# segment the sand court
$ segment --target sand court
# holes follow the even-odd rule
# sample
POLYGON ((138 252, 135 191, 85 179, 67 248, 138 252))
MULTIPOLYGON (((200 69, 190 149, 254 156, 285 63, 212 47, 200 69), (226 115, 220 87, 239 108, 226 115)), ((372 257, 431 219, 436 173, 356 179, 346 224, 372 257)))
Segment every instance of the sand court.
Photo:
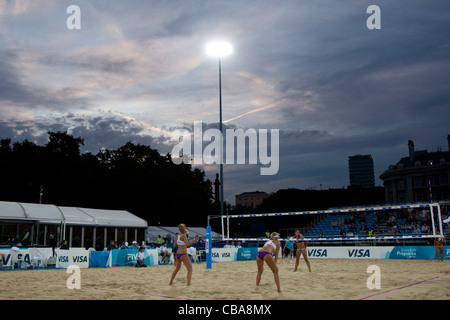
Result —
POLYGON ((448 300, 450 296, 450 265, 448 261, 440 262, 433 260, 322 259, 311 259, 312 273, 308 272, 305 262, 301 259, 298 272, 294 272, 294 262, 278 262, 281 287, 282 292, 277 294, 272 272, 265 266, 259 289, 255 288, 256 270, 256 261, 245 261, 213 263, 212 269, 207 270, 204 263, 193 265, 192 286, 186 286, 186 270, 183 266, 171 286, 167 285, 174 267, 170 265, 150 266, 146 268, 122 267, 81 269, 81 289, 67 289, 66 282, 71 275, 65 269, 4 271, 0 272, 1 282, 0 300, 28 299, 53 300, 201 300, 357 300, 361 299, 374 300, 448 300), (381 289, 369 289, 367 283, 370 274, 366 270, 371 265, 379 266, 381 289))

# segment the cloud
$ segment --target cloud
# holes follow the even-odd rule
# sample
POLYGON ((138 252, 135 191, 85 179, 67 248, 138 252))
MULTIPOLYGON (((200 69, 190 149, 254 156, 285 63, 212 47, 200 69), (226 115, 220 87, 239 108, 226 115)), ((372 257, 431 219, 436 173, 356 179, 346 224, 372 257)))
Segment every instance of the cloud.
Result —
POLYGON ((169 153, 169 147, 165 143, 166 139, 160 135, 160 131, 150 132, 149 129, 154 127, 150 125, 145 126, 140 122, 136 122, 131 118, 122 116, 113 111, 104 110, 100 110, 87 114, 61 113, 55 113, 51 116, 39 117, 32 120, 20 121, 0 122, 0 134, 1 138, 10 138, 13 142, 20 141, 27 139, 41 145, 47 144, 48 131, 66 131, 74 137, 80 137, 85 140, 85 144, 82 148, 81 152, 86 152, 97 153, 101 148, 115 149, 123 145, 128 141, 148 145, 162 153, 169 153))
MULTIPOLYGON (((208 41, 223 37, 233 43, 234 54, 222 60, 223 119, 227 128, 280 129, 280 170, 276 176, 260 177, 259 166, 227 166, 225 185, 229 197, 248 188, 275 192, 277 188, 323 186, 341 187, 347 184, 347 156, 355 154, 372 154, 378 174, 405 154, 407 140, 412 139, 424 149, 445 143, 450 115, 450 44, 447 31, 450 27, 450 7, 443 1, 410 1, 406 3, 381 0, 377 3, 382 9, 382 30, 368 30, 366 25, 368 1, 286 1, 279 3, 264 0, 187 2, 181 1, 135 1, 132 5, 121 1, 96 2, 79 0, 82 17, 82 30, 70 31, 65 27, 67 5, 56 2, 2 1, 0 8, 0 134, 19 140, 26 137, 45 142, 47 130, 65 130, 85 138, 86 149, 95 152, 102 147, 115 148, 130 140, 154 146, 161 152, 169 152, 174 144, 168 144, 167 137, 176 127, 192 128, 194 121, 203 121, 206 129, 218 126, 218 63, 204 54, 204 46, 208 41)), ((214 179, 215 167, 203 167, 214 179)))

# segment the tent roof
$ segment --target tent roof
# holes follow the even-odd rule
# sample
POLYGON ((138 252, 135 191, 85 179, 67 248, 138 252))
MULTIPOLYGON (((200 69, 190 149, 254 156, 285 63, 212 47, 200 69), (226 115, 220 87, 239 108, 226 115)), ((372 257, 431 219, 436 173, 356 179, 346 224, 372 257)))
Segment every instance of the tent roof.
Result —
POLYGON ((27 219, 26 218, 25 213, 23 207, 21 207, 19 203, 15 202, 0 202, 0 219, 17 220, 27 219))
POLYGON ((43 221, 51 223, 58 223, 64 221, 64 217, 61 211, 56 206, 52 205, 46 205, 26 203, 10 202, 6 202, 0 201, 0 220, 14 220, 37 221, 43 221))
MULTIPOLYGON (((146 235, 147 239, 156 239, 159 234, 163 239, 169 233, 172 239, 173 239, 176 234, 179 233, 178 227, 166 226, 150 226, 147 228, 146 235)), ((206 239, 206 228, 202 227, 188 227, 189 237, 194 237, 197 233, 200 238, 206 239)), ((222 238, 222 235, 213 231, 211 233, 212 238, 215 239, 222 238)))
POLYGON ((30 203, 18 203, 23 209, 25 213, 26 218, 33 221, 42 221, 57 222, 64 221, 64 216, 59 208, 53 205, 32 204, 30 203))
POLYGON ((80 225, 89 225, 96 224, 95 218, 85 213, 78 208, 74 207, 60 207, 61 211, 62 211, 65 218, 67 224, 80 225))
POLYGON ((123 227, 146 228, 148 222, 124 210, 111 210, 95 209, 72 207, 60 207, 53 205, 48 205, 0 201, 0 220, 24 221, 46 223, 64 223, 68 225, 98 226, 115 227, 123 227))
POLYGON ((147 228, 147 222, 144 220, 134 215, 127 211, 123 210, 109 210, 99 209, 77 208, 86 214, 94 218, 98 225, 106 226, 127 227, 140 227, 147 228))

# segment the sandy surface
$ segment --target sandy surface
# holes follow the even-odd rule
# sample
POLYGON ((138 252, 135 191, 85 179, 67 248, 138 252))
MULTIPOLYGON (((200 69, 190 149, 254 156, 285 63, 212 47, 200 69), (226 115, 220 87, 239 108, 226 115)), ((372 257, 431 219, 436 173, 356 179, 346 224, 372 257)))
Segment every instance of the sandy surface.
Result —
POLYGON ((450 261, 439 262, 432 260, 385 260, 311 259, 312 273, 308 272, 305 263, 301 260, 298 272, 293 272, 294 263, 282 262, 278 263, 282 293, 277 293, 271 270, 266 265, 259 289, 255 289, 256 261, 214 263, 212 269, 207 270, 205 264, 193 264, 194 269, 191 286, 186 286, 186 270, 183 266, 171 287, 168 283, 173 269, 173 265, 152 266, 145 268, 124 267, 81 269, 81 289, 67 289, 66 282, 70 275, 64 269, 42 270, 0 271, 0 299, 48 299, 105 300, 118 299, 136 300, 140 299, 157 300, 185 299, 202 300, 270 300, 274 299, 289 300, 355 300, 363 298, 389 300, 395 299, 418 300, 428 299, 439 300, 450 298, 450 261), (367 280, 371 274, 366 272, 369 265, 376 265, 380 267, 381 275, 381 289, 367 289, 367 280))

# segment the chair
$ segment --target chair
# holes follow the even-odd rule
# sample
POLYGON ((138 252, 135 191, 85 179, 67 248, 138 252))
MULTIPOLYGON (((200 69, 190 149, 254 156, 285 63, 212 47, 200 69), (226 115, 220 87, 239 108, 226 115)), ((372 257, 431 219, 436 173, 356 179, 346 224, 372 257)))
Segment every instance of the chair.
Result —
POLYGON ((43 256, 39 250, 35 248, 33 248, 29 250, 30 262, 31 266, 34 268, 44 267, 43 258, 43 256))
POLYGON ((200 250, 196 252, 199 262, 202 262, 203 261, 202 256, 203 254, 204 256, 205 252, 206 251, 200 250))
POLYGON ((170 262, 170 258, 171 254, 169 255, 164 256, 166 257, 162 257, 161 254, 159 254, 161 258, 161 262, 164 263, 168 263, 170 262))
POLYGON ((13 247, 10 251, 10 268, 13 270, 15 267, 16 262, 18 264, 18 268, 21 268, 23 265, 24 264, 24 260, 22 255, 17 247, 13 247))
POLYGON ((187 250, 189 250, 188 254, 191 260, 191 261, 196 263, 198 260, 197 252, 196 248, 192 247, 191 247, 187 250))
POLYGON ((46 261, 45 264, 45 265, 49 267, 55 267, 56 265, 56 257, 54 256, 49 257, 46 261))

